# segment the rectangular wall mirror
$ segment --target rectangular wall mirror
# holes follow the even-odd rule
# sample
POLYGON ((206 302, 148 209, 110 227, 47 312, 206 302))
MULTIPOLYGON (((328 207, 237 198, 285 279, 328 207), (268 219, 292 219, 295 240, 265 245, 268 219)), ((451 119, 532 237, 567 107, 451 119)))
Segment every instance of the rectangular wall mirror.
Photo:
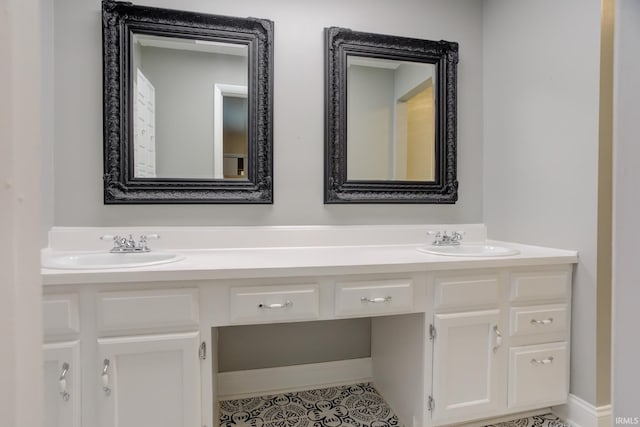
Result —
POLYGON ((246 179, 243 166, 247 158, 247 124, 248 120, 247 93, 247 45, 155 36, 134 33, 132 40, 132 53, 133 89, 132 93, 134 178, 234 179, 246 179))
POLYGON ((272 53, 273 23, 267 20, 238 18, 139 6, 124 2, 103 1, 105 203, 272 203, 272 53))
POLYGON ((325 203, 454 203, 457 199, 456 156, 456 83, 457 43, 423 40, 359 32, 333 27, 325 30, 326 52, 325 203))

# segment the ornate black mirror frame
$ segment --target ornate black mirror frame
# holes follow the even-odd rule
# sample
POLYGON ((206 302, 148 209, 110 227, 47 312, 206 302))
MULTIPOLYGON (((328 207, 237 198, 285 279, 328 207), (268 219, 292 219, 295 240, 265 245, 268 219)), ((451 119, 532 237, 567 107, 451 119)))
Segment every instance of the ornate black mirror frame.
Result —
POLYGON ((253 18, 239 18, 134 5, 130 3, 104 0, 102 4, 103 32, 104 164, 104 204, 115 204, 257 203, 262 204, 273 203, 272 114, 273 61, 273 21, 253 18), (130 54, 130 43, 133 32, 168 37, 175 37, 241 44, 248 46, 248 175, 246 180, 185 179, 175 178, 134 178, 133 173, 131 101, 130 54))
POLYGON ((457 202, 456 149, 456 98, 458 51, 458 44, 454 42, 425 40, 353 31, 345 28, 332 27, 325 29, 325 204, 348 203, 412 203, 451 204, 457 202), (348 55, 364 57, 430 63, 435 65, 435 179, 431 181, 389 181, 347 180, 347 59, 348 55))

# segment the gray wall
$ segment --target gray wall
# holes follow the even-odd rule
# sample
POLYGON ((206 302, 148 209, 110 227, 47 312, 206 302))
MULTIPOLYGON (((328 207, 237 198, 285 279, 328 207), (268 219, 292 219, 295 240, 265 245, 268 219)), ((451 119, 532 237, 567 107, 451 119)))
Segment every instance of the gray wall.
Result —
POLYGON ((244 17, 251 15, 275 21, 274 66, 274 204, 266 206, 236 205, 208 205, 104 206, 102 200, 102 76, 100 0, 55 0, 55 6, 55 226, 150 225, 388 224, 393 223, 474 223, 482 220, 482 2, 475 0, 400 0, 392 2, 381 0, 331 0, 307 2, 283 0, 277 2, 222 0, 213 1, 191 0, 144 0, 143 4, 244 17), (342 26, 356 30, 438 40, 442 39, 460 42, 459 85, 458 123, 460 200, 456 205, 323 205, 324 87, 324 44, 323 29, 329 26, 342 26))
POLYGON ((640 194, 637 189, 640 178, 640 146, 637 139, 640 134, 640 108, 638 102, 640 98, 640 25, 640 3, 636 0, 616 0, 615 37, 614 142, 614 225, 613 338, 613 417, 620 417, 640 417, 640 409, 638 403, 638 386, 640 382, 640 370, 637 365, 640 358, 640 341, 638 337, 640 290, 638 283, 640 268, 638 261, 638 243, 640 239, 640 228, 637 223, 640 216, 640 194))
POLYGON ((484 6, 484 216, 490 238, 579 250, 580 259, 574 279, 572 325, 571 392, 590 403, 596 405, 596 293, 597 211, 600 30, 601 0, 539 0, 486 0, 484 6))
POLYGON ((214 155, 213 144, 214 88, 215 84, 247 85, 247 57, 217 54, 212 53, 152 47, 142 47, 140 68, 155 88, 156 112, 156 171, 158 177, 187 178, 212 178, 214 174, 214 155))
POLYGON ((366 318, 342 320, 277 324, 267 325, 234 326, 218 328, 218 345, 220 349, 218 363, 219 372, 225 372, 248 369, 256 369, 282 366, 283 362, 289 365, 293 365, 371 357, 371 318, 366 318))

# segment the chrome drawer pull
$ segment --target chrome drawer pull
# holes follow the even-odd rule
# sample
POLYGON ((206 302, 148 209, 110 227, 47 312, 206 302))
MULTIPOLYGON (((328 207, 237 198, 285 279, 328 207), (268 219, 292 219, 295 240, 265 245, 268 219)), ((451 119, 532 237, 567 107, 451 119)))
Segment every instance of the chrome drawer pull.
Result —
POLYGON ((62 366, 62 370, 58 380, 59 384, 60 395, 65 402, 70 399, 70 394, 67 389, 67 381, 66 377, 68 372, 70 368, 69 364, 66 361, 62 366))
POLYGON ((530 323, 534 325, 548 325, 553 323, 554 319, 552 317, 543 320, 531 319, 530 323))
POLYGON ((391 295, 386 297, 378 297, 374 298, 362 297, 361 300, 362 302, 371 303, 379 303, 390 302, 392 299, 391 295))
POLYGON ((110 364, 110 363, 109 359, 104 359, 103 364, 103 369, 101 375, 101 380, 103 392, 104 392, 106 396, 110 396, 111 392, 112 391, 110 386, 109 385, 109 376, 108 372, 110 364))
POLYGON ((553 363, 554 358, 551 356, 541 360, 533 358, 530 363, 536 365, 545 365, 553 363))
POLYGON ((494 325, 493 329, 495 334, 495 345, 493 348, 493 352, 496 353, 501 346, 503 341, 503 338, 498 326, 499 325, 494 325))
POLYGON ((293 302, 289 300, 287 300, 283 303, 278 303, 266 304, 262 303, 258 304, 258 308, 265 309, 282 309, 287 308, 293 306, 293 302))

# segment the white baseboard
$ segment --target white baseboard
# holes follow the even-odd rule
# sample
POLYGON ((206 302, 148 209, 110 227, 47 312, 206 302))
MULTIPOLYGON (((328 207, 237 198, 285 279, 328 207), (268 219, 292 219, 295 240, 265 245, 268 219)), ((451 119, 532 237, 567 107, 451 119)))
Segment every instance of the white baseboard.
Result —
POLYGON ((612 412, 611 405, 606 405, 597 407, 570 393, 567 404, 553 407, 552 412, 561 419, 574 427, 612 427, 612 412))
POLYGON ((225 400, 269 394, 304 390, 310 387, 317 388, 372 381, 372 362, 371 358, 356 359, 281 367, 259 369, 221 373, 217 374, 218 390, 218 399, 225 400))

